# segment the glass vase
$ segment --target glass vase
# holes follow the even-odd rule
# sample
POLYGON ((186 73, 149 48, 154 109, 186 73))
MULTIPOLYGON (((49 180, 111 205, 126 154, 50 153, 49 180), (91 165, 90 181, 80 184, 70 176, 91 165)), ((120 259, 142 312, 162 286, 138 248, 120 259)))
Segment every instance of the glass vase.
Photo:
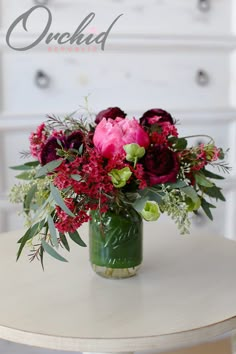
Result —
POLYGON ((105 213, 100 215, 99 211, 92 211, 91 214, 92 219, 89 223, 89 242, 90 260, 93 270, 98 274, 104 277, 117 279, 122 278, 127 278, 135 275, 140 267, 142 260, 142 243, 143 231, 142 218, 135 209, 130 206, 124 205, 120 206, 114 205, 105 213))

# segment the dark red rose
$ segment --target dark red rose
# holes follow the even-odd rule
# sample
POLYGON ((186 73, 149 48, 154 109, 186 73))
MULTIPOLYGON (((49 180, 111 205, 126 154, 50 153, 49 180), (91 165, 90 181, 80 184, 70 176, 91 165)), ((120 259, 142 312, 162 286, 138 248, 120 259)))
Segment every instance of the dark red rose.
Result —
POLYGON ((64 146, 65 144, 65 138, 63 137, 50 137, 47 141, 43 148, 42 148, 40 161, 42 165, 44 165, 52 161, 60 158, 57 154, 57 149, 61 149, 61 145, 64 146), (60 145, 59 143, 58 141, 60 141, 60 145))
POLYGON ((115 120, 117 117, 124 118, 125 118, 127 114, 118 107, 110 107, 98 113, 96 117, 95 122, 97 124, 99 124, 103 118, 109 119, 108 118, 115 120))
POLYGON ((72 149, 79 150, 80 147, 83 143, 83 133, 80 131, 76 131, 71 134, 67 136, 55 137, 50 137, 47 141, 42 149, 40 159, 41 164, 44 165, 52 161, 56 160, 60 158, 61 157, 57 155, 57 149, 62 149, 67 150, 72 149))
POLYGON ((145 173, 145 177, 149 186, 157 184, 172 183, 176 182, 177 175, 179 171, 179 164, 178 160, 177 155, 165 146, 163 145, 155 145, 148 150, 143 160, 143 162, 145 173))
POLYGON ((160 109, 151 109, 144 113, 142 117, 140 119, 140 124, 145 127, 149 127, 154 124, 156 123, 160 123, 167 122, 173 125, 174 123, 174 121, 171 115, 171 114, 164 110, 160 109))
POLYGON ((76 131, 66 137, 66 148, 68 149, 72 149, 79 150, 80 147, 83 143, 83 133, 80 131, 76 131))

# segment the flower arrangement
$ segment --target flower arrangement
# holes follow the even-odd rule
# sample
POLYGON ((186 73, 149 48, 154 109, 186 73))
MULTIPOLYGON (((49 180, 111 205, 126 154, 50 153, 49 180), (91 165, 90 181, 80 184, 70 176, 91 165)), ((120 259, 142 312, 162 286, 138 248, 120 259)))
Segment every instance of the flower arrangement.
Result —
POLYGON ((111 203, 132 205, 146 221, 155 221, 165 212, 175 221, 181 233, 188 233, 190 223, 189 216, 201 208, 209 218, 213 219, 211 211, 214 206, 211 200, 225 200, 220 188, 212 181, 224 179, 221 175, 212 172, 207 166, 216 167, 224 172, 228 172, 228 166, 223 162, 225 154, 221 148, 216 147, 214 141, 209 136, 209 143, 189 147, 187 137, 180 137, 174 120, 169 113, 161 109, 150 109, 139 120, 127 118, 125 113, 117 106, 102 111, 94 117, 88 114, 76 119, 71 115, 62 119, 54 116, 48 116, 48 120, 42 124, 30 136, 30 154, 35 160, 12 168, 22 172, 16 177, 24 181, 12 188, 10 197, 12 202, 23 204, 23 212, 26 217, 28 229, 19 241, 18 260, 25 245, 30 245, 30 260, 39 259, 42 264, 45 251, 58 260, 66 261, 58 251, 59 246, 69 250, 68 238, 82 246, 86 246, 78 231, 79 227, 90 220, 90 211, 97 210, 101 215, 109 210, 111 203))

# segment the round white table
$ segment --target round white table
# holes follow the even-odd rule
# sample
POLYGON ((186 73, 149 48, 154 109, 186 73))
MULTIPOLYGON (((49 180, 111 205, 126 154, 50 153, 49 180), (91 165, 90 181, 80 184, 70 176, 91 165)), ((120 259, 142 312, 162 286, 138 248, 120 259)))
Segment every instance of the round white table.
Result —
MULTIPOLYGON (((92 272, 88 259, 88 250, 71 243, 71 253, 64 253, 70 263, 62 263, 46 256, 45 273, 38 262, 30 264, 25 254, 16 264, 15 257, 17 248, 16 240, 22 236, 22 232, 0 233, 0 338, 19 343, 51 349, 92 352, 120 352, 154 350, 163 351, 188 346, 213 340, 236 329, 236 243, 214 235, 198 234, 187 236, 179 236, 175 226, 150 223, 145 225, 144 240, 144 259, 142 268, 136 277, 122 280, 110 280, 102 278, 92 272)), ((87 242, 87 228, 83 227, 80 231, 82 238, 87 242)))

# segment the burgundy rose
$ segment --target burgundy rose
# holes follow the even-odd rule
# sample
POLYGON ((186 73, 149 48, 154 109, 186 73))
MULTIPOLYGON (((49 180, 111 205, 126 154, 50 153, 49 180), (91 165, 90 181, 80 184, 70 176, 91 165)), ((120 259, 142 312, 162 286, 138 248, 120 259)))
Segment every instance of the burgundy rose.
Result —
POLYGON ((179 171, 179 163, 176 154, 169 149, 165 146, 161 145, 155 145, 148 150, 143 160, 144 169, 147 182, 150 186, 157 184, 172 183, 176 182, 177 175, 179 171))
POLYGON ((65 138, 63 137, 50 137, 42 149, 40 159, 41 164, 44 165, 52 161, 60 158, 57 154, 57 149, 61 149, 61 145, 64 146, 65 144, 65 138), (59 143, 58 141, 60 141, 60 145, 59 143))
POLYGON ((144 113, 142 117, 140 119, 140 123, 142 126, 149 127, 152 125, 156 123, 162 123, 167 122, 173 125, 174 123, 174 121, 171 115, 171 114, 164 110, 160 109, 151 109, 144 113))
POLYGON ((57 153, 57 149, 62 149, 62 148, 66 150, 72 149, 79 150, 79 149, 83 142, 83 133, 80 131, 76 131, 66 137, 67 136, 58 137, 54 137, 54 136, 49 138, 42 149, 40 159, 41 164, 44 165, 52 161, 56 160, 60 158, 57 153))
POLYGON ((95 122, 97 124, 99 124, 103 118, 109 119, 108 118, 115 120, 117 117, 121 118, 125 118, 127 114, 118 107, 110 107, 98 113, 96 117, 95 122))
POLYGON ((76 131, 74 132, 68 136, 67 135, 66 142, 66 148, 68 149, 72 149, 79 150, 80 147, 83 143, 83 133, 80 131, 76 131))

